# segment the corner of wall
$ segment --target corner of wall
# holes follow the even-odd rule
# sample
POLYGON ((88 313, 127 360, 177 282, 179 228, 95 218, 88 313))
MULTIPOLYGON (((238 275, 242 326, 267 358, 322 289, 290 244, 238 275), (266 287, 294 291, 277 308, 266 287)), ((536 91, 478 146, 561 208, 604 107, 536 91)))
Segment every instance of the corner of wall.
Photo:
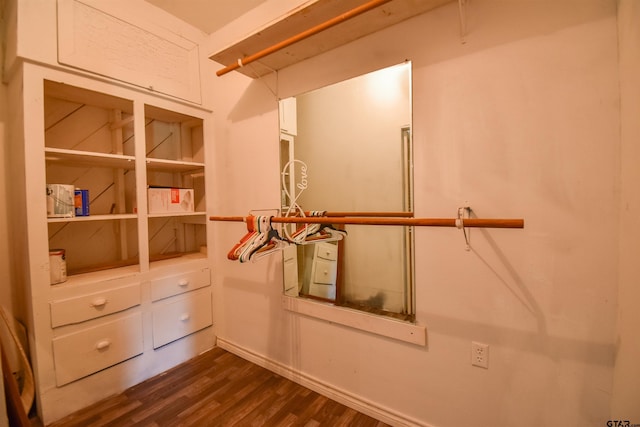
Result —
POLYGON ((637 262, 637 255, 640 251, 640 225, 637 220, 640 209, 640 196, 637 191, 636 183, 640 180, 640 172, 637 167, 640 162, 640 122, 636 119, 640 113, 640 35, 640 4, 634 0, 618 0, 619 73, 620 81, 621 125, 620 208, 618 298, 619 302, 618 311, 617 340, 618 346, 614 371, 613 388, 611 402, 611 418, 618 420, 628 420, 632 423, 640 423, 640 407, 637 400, 640 395, 640 331, 640 311, 637 306, 640 299, 640 289, 637 285, 640 280, 640 267, 637 262))
MULTIPOLYGON (((9 162, 7 150, 8 146, 8 105, 7 88, 5 84, 0 84, 0 162, 3 166, 0 176, 0 201, 8 201, 7 195, 8 169, 9 162)), ((9 259, 8 239, 2 239, 0 242, 0 283, 11 283, 9 259)), ((0 18, 1 22, 0 35, 0 40, 2 43, 2 59, 4 65, 4 58, 6 42, 6 16, 7 0, 0 0, 0 18)), ((8 203, 0 203, 0 235, 4 236, 8 236, 8 203)), ((11 290, 10 286, 2 286, 0 289, 0 305, 9 306, 11 299, 11 290)), ((3 68, 3 78, 4 76, 4 66, 3 68)))

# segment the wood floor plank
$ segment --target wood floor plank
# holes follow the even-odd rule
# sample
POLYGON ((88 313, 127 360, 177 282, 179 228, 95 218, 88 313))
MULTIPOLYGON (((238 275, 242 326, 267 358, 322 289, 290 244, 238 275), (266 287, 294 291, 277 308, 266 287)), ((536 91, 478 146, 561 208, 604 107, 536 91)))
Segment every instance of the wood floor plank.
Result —
POLYGON ((117 426, 171 427, 204 426, 228 427, 299 426, 315 427, 319 426, 384 427, 388 425, 342 405, 272 372, 221 349, 214 349, 168 371, 130 388, 118 395, 106 399, 59 420, 47 427, 86 427, 117 426))
POLYGON ((321 420, 329 425, 333 426, 338 424, 340 418, 344 413, 346 411, 347 407, 329 399, 327 399, 318 412, 313 415, 311 419, 321 420))
POLYGON ((268 386, 272 376, 265 377, 262 375, 251 378, 251 381, 246 382, 244 387, 238 390, 231 396, 225 396, 219 400, 221 404, 216 410, 203 412, 199 419, 194 420, 196 424, 204 423, 209 419, 214 419, 222 425, 235 425, 238 421, 238 419, 244 417, 247 411, 247 408, 251 409, 252 402, 260 398, 260 389, 255 387, 258 383, 259 387, 268 386))
POLYGON ((268 420, 282 408, 289 400, 293 394, 293 390, 295 383, 283 380, 277 390, 259 405, 254 408, 246 417, 247 425, 254 427, 260 427, 268 424, 267 420, 268 420))
MULTIPOLYGON (((295 394, 295 391, 289 398, 284 406, 268 420, 267 425, 278 425, 283 420, 287 418, 291 415, 296 417, 299 421, 299 425, 304 425, 319 408, 324 404, 326 397, 320 395, 315 393, 303 393, 295 394)), ((297 391, 302 391, 298 389, 297 391)))
POLYGON ((247 422, 245 419, 250 412, 257 406, 269 397, 268 390, 279 380, 273 375, 266 380, 259 383, 254 383, 244 389, 248 392, 243 396, 239 396, 238 400, 228 407, 226 411, 216 418, 216 422, 220 423, 220 425, 241 425, 247 422))

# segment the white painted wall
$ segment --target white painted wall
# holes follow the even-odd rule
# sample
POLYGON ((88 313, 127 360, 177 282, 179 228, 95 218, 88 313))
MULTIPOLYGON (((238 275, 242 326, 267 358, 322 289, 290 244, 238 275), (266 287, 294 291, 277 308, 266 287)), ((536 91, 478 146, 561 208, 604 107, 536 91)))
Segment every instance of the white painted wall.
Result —
POLYGON ((462 234, 456 229, 419 229, 416 243, 417 321, 428 329, 428 348, 418 347, 283 311, 279 302, 282 289, 281 265, 275 256, 257 263, 240 264, 225 260, 226 251, 245 233, 243 224, 216 223, 216 321, 219 340, 297 372, 300 378, 316 380, 400 419, 433 426, 485 425, 495 426, 604 425, 609 418, 616 346, 620 194, 620 101, 618 78, 616 1, 593 0, 514 2, 487 0, 469 3, 467 44, 460 43, 456 2, 278 73, 278 94, 273 76, 255 82, 235 73, 216 79, 216 175, 221 186, 215 202, 219 214, 243 214, 250 209, 279 206, 277 97, 286 97, 410 58, 414 65, 414 138, 417 217, 455 217, 456 209, 467 200, 479 217, 524 217, 525 230, 475 230, 471 232, 472 252, 465 252, 462 234), (490 369, 470 367, 470 342, 474 340, 490 344, 490 369))

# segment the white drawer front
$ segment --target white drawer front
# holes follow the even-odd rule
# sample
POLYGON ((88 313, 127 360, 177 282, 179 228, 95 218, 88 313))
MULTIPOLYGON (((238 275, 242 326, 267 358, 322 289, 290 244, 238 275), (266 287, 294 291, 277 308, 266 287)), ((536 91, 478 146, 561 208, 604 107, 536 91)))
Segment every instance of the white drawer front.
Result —
POLYGON ((153 309, 153 347, 157 348, 192 333, 212 325, 212 315, 211 296, 210 289, 208 288, 185 295, 173 298, 164 302, 154 304, 153 309))
POLYGON ((55 300, 50 303, 51 323, 53 328, 64 325, 76 323, 118 312, 140 304, 141 300, 140 287, 139 282, 134 284, 112 289, 108 289, 102 292, 94 293, 62 300, 55 300))
POLYGON ((204 287, 210 285, 210 268, 202 268, 201 270, 189 271, 182 274, 169 276, 151 280, 151 296, 153 301, 155 301, 175 295, 204 287))
POLYGON ((53 339, 53 346, 56 380, 57 385, 60 386, 96 372, 142 353, 143 349, 142 317, 140 313, 135 313, 128 316, 71 334, 53 339))
POLYGON ((320 260, 315 260, 315 270, 313 280, 314 283, 322 284, 327 285, 334 285, 336 282, 337 271, 337 267, 335 262, 331 262, 320 260))
POLYGON ((316 257, 326 259, 332 261, 337 260, 338 252, 338 246, 334 244, 326 243, 318 243, 315 247, 315 253, 316 257))

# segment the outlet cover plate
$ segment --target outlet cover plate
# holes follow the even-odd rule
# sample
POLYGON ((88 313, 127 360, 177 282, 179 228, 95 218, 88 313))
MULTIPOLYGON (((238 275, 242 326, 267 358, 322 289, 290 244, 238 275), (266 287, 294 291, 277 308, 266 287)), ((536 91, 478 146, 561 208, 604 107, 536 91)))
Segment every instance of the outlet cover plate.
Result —
POLYGON ((471 343, 471 365, 483 368, 488 369, 489 357, 489 345, 484 343, 476 342, 475 341, 471 343))

